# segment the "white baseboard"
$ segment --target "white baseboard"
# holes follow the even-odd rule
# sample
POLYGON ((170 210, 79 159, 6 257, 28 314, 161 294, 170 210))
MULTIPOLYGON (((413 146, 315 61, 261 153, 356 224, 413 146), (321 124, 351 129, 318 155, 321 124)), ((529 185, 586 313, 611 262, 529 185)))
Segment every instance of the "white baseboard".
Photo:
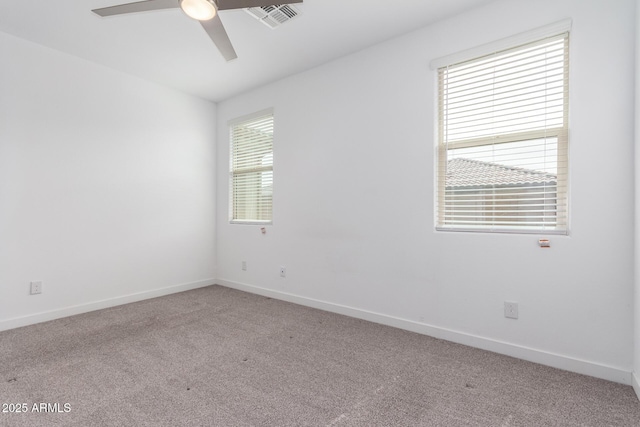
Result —
POLYGON ((632 386, 639 400, 640 400, 640 379, 637 372, 633 372, 632 375, 632 386))
MULTIPOLYGON (((457 343, 517 358, 564 370, 607 380, 627 385, 632 385, 632 373, 627 370, 544 351, 457 331, 351 307, 300 296, 218 278, 217 284, 227 287, 294 303, 402 329, 457 343)), ((640 397, 640 388, 636 388, 636 391, 640 397)))
POLYGON ((0 331, 12 329, 52 320, 125 304, 144 300, 190 290, 208 286, 215 284, 215 279, 206 279, 200 281, 161 288, 98 301, 63 308, 0 321, 0 331))

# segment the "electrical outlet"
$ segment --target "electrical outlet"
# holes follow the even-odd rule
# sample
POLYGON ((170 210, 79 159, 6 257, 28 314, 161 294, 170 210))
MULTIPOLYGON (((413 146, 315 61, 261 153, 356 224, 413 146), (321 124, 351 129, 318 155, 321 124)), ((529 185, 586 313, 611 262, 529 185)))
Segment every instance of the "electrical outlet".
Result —
POLYGON ((280 277, 286 277, 286 267, 282 266, 280 268, 280 277))
POLYGON ((247 263, 246 261, 242 261, 241 267, 243 271, 247 271, 247 263))
POLYGON ((32 295, 41 294, 42 292, 42 281, 32 281, 34 282, 30 282, 30 294, 32 295))
POLYGON ((518 319, 518 303, 516 302, 509 302, 505 301, 504 304, 504 314, 505 318, 518 319))

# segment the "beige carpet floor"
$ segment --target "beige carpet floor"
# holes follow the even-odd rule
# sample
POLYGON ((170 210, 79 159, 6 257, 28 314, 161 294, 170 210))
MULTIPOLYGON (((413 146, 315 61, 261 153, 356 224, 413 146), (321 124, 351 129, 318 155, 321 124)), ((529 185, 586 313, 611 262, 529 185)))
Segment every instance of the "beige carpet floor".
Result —
POLYGON ((393 328, 216 286, 205 288, 62 319, 0 333, 0 403, 15 412, 0 413, 0 425, 7 426, 475 426, 640 426, 640 405, 631 387, 559 370, 393 328), (15 413, 16 404, 27 412, 15 413))

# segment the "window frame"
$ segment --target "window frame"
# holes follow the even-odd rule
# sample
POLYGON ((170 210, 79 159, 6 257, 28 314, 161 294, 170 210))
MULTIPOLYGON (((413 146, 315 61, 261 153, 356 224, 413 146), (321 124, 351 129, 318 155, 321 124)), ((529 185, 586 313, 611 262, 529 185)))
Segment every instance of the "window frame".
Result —
POLYGON ((568 124, 569 45, 571 20, 566 20, 556 23, 489 44, 434 60, 431 64, 431 68, 437 71, 436 76, 436 146, 434 167, 436 184, 435 195, 434 223, 436 231, 453 231, 492 233, 531 234, 555 234, 568 235, 570 226, 569 221, 569 200, 568 153, 569 149, 568 124), (446 141, 443 130, 445 116, 442 104, 442 97, 444 90, 441 70, 458 64, 482 60, 489 55, 506 51, 514 51, 529 44, 538 42, 555 37, 559 37, 566 33, 565 49, 566 61, 563 80, 565 91, 563 97, 563 126, 541 129, 464 139, 460 141, 446 141), (556 201, 562 204, 554 217, 562 220, 553 228, 532 225, 520 226, 514 221, 514 225, 502 226, 488 224, 463 225, 447 224, 445 220, 446 196, 446 183, 445 176, 447 169, 448 151, 454 149, 485 146, 494 146, 504 143, 526 141, 546 138, 557 138, 558 154, 557 152, 558 172, 562 171, 562 179, 558 173, 556 201))
POLYGON ((230 150, 229 157, 229 224, 254 225, 269 225, 273 224, 273 181, 274 176, 273 159, 274 156, 273 145, 275 138, 275 114, 273 108, 268 108, 254 113, 236 118, 228 122, 229 130, 229 146, 230 150), (236 142, 234 136, 234 130, 236 127, 249 124, 267 119, 270 118, 273 131, 270 142, 271 146, 271 150, 266 152, 262 155, 263 160, 267 156, 271 156, 271 165, 249 168, 243 170, 234 168, 236 150, 235 149, 236 142), (270 198, 271 202, 269 209, 270 213, 269 219, 246 218, 236 218, 236 209, 237 204, 235 188, 236 177, 265 172, 271 172, 271 194, 270 198))

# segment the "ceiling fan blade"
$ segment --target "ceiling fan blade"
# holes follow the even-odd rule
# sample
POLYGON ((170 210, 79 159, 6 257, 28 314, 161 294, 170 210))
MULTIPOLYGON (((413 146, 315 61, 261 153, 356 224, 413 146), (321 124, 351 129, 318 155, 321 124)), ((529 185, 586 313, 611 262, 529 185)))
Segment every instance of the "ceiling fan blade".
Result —
POLYGON ((218 10, 240 9, 245 8, 259 7, 275 5, 284 4, 302 3, 304 0, 281 0, 283 1, 273 0, 214 0, 218 10))
POLYGON ((224 28, 222 22, 217 14, 213 19, 205 21, 199 21, 212 40, 215 44, 225 60, 229 61, 237 58, 237 55, 224 28))
POLYGON ((91 10, 93 12, 102 17, 115 15, 149 11, 155 10, 175 8, 179 7, 179 0, 145 0, 147 1, 142 1, 102 8, 91 10))

